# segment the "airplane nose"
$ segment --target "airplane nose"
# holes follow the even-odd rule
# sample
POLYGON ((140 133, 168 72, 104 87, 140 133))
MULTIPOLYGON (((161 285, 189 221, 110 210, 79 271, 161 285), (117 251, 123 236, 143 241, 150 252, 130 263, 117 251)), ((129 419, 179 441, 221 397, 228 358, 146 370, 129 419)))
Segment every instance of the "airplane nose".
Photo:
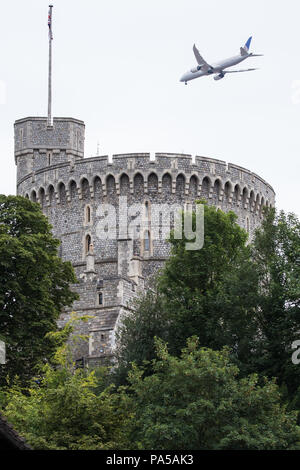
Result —
POLYGON ((180 79, 180 82, 187 82, 189 78, 189 74, 188 73, 184 73, 180 79))

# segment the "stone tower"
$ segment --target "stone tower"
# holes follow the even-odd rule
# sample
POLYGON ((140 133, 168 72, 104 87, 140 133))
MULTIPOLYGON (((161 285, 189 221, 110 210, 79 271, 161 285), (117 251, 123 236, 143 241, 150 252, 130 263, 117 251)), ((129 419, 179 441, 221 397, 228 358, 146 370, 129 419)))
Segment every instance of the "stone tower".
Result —
MULTIPOLYGON (((83 358, 90 363, 98 362, 109 356, 115 345, 115 331, 121 319, 131 308, 131 302, 138 293, 147 289, 148 279, 162 267, 169 254, 169 246, 163 236, 153 238, 152 209, 155 204, 179 205, 183 208, 203 197, 211 204, 225 211, 233 210, 238 215, 238 223, 248 231, 250 237, 261 222, 263 206, 274 206, 276 196, 271 186, 257 175, 244 168, 218 160, 204 157, 178 154, 156 154, 153 161, 148 154, 136 154, 114 155, 111 160, 106 156, 84 158, 84 137, 85 127, 82 121, 70 118, 54 118, 52 127, 47 125, 47 118, 33 118, 18 119, 15 124, 15 159, 17 167, 17 193, 39 203, 53 227, 54 236, 61 240, 60 257, 72 262, 79 282, 73 287, 81 297, 72 308, 61 313, 61 324, 67 321, 72 310, 78 313, 92 316, 88 323, 83 324, 81 332, 89 336, 89 342, 80 344, 75 354, 77 359, 83 358), (138 225, 139 234, 135 237, 117 231, 124 211, 120 205, 125 197, 129 208, 141 203, 143 208, 141 217, 147 217, 147 230, 138 225), (109 216, 107 207, 112 208, 116 219, 116 236, 110 238, 100 237, 99 232, 104 232, 109 216)), ((138 214, 131 212, 126 215, 127 224, 131 223, 138 214)), ((159 235, 165 221, 160 220, 159 235)))
POLYGON ((18 181, 30 174, 34 174, 40 169, 67 161, 71 163, 78 159, 82 159, 84 155, 85 126, 83 122, 72 118, 55 118, 51 127, 47 123, 47 118, 34 117, 30 117, 19 120, 15 122, 15 159, 18 171, 17 176, 18 181))

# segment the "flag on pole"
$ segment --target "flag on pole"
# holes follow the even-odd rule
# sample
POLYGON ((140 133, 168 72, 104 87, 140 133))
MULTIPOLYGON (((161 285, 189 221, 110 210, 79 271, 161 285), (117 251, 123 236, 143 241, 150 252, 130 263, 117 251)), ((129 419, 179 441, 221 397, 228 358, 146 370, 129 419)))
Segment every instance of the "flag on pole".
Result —
POLYGON ((52 25, 52 6, 50 5, 48 17, 49 36, 49 39, 52 40, 53 40, 52 25))

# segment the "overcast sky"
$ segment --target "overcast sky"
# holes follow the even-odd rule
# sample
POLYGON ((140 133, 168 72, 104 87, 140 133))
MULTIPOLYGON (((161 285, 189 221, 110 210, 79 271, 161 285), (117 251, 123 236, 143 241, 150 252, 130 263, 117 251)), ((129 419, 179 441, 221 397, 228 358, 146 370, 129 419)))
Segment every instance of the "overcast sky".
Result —
MULTIPOLYGON (((79 118, 86 122, 86 157, 96 155, 98 141, 101 155, 132 152, 182 152, 216 158, 243 166, 260 175, 272 185, 276 193, 277 208, 300 214, 299 190, 300 120, 300 4, 299 0, 252 0, 248 2, 237 0, 88 0, 82 1, 54 0, 53 21, 53 74, 53 115, 79 118), (192 47, 195 42, 206 61, 212 62, 235 55, 250 35, 254 35, 251 50, 265 56, 249 59, 241 67, 260 67, 259 71, 228 76, 216 83, 212 77, 199 78, 186 85, 179 82, 181 75, 195 65, 192 47)), ((28 116, 46 116, 47 110, 48 37, 47 19, 49 2, 42 0, 0 0, 1 11, 0 24, 0 193, 15 194, 15 172, 13 138, 13 124, 16 119, 28 116)))

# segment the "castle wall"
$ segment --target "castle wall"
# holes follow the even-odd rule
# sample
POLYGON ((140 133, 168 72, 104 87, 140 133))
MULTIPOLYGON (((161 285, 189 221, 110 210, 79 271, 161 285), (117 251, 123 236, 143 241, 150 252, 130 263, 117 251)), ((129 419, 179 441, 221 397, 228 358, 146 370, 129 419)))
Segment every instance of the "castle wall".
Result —
MULTIPOLYGON (((55 236, 61 240, 61 258, 72 262, 80 283, 73 287, 80 294, 80 300, 73 305, 75 312, 94 316, 82 328, 81 333, 89 334, 89 342, 77 346, 76 357, 89 357, 93 361, 108 355, 115 343, 115 329, 122 315, 129 311, 131 301, 157 271, 162 268, 169 253, 169 245, 162 236, 158 241, 151 238, 152 209, 155 204, 180 205, 193 204, 197 199, 204 198, 211 204, 225 211, 233 210, 238 215, 238 223, 248 231, 250 239, 262 220, 262 207, 275 205, 275 193, 271 186, 257 175, 236 165, 219 160, 197 156, 193 160, 190 155, 157 153, 152 161, 149 154, 135 154, 115 155, 110 162, 107 156, 101 157, 83 158, 84 124, 80 121, 64 118, 55 118, 52 130, 47 128, 45 118, 28 118, 15 123, 16 162, 18 166, 17 193, 41 204, 44 214, 49 218, 55 236), (119 235, 110 239, 99 238, 99 230, 103 232, 106 224, 112 225, 115 210, 117 233, 119 228, 120 218, 124 216, 124 209, 119 207, 121 197, 126 197, 128 206, 143 204, 142 218, 149 216, 149 247, 145 244, 142 223, 138 228, 140 232, 138 237, 132 241, 130 235, 119 235), (111 205, 112 213, 102 213, 106 203, 111 205), (99 304, 99 293, 102 293, 102 304, 99 304)), ((133 212, 127 215, 127 223, 132 223, 138 215, 133 212)), ((70 309, 62 314, 61 323, 69 319, 70 309)), ((159 228, 161 233, 165 221, 161 220, 159 228)))
MULTIPOLYGON (((97 215, 98 204, 109 203, 115 206, 118 218, 118 196, 127 196, 128 205, 148 201, 152 204, 180 204, 191 203, 197 199, 204 197, 210 203, 225 211, 232 210, 238 215, 238 223, 246 229, 248 217, 250 236, 260 223, 262 206, 267 205, 274 206, 275 195, 272 187, 258 176, 240 167, 204 157, 196 157, 196 164, 188 156, 156 154, 156 160, 151 162, 149 155, 115 156, 111 165, 106 157, 96 157, 77 161, 73 164, 66 162, 37 169, 19 180, 18 193, 40 202, 54 227, 54 233, 63 239, 63 255, 73 262, 78 262, 78 252, 82 253, 81 260, 85 259, 82 249, 82 237, 84 233, 93 232, 100 219, 97 215), (84 207, 91 204, 92 223, 84 224, 84 207)), ((109 252, 112 258, 117 254, 115 241, 110 241, 98 246, 96 241, 95 251, 107 258, 109 252)), ((154 250, 157 257, 166 256, 165 245, 158 242, 154 250)))

